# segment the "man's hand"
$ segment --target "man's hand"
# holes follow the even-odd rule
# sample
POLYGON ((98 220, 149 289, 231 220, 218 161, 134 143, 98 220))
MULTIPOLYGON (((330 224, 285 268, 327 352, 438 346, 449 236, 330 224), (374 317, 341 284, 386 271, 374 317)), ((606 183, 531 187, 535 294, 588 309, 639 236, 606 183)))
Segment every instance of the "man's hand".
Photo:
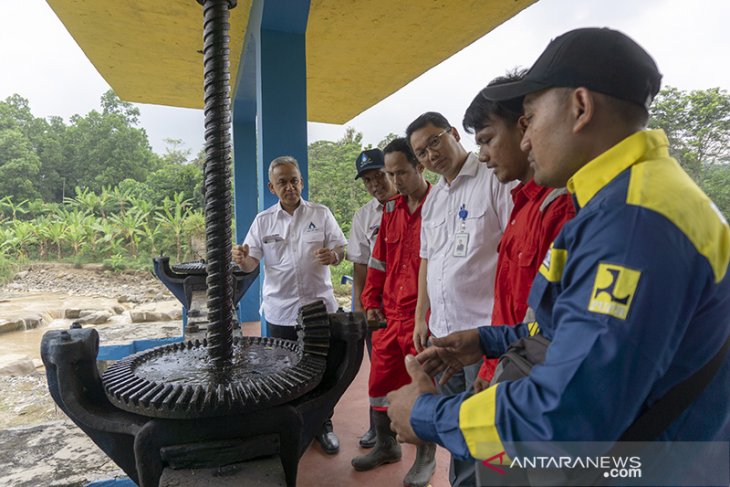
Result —
POLYGON ((334 250, 327 248, 321 248, 315 251, 315 259, 319 264, 324 265, 329 265, 334 264, 337 260, 337 256, 334 250))
POLYGON ((453 375, 464 367, 478 362, 482 357, 479 338, 479 333, 477 329, 472 329, 453 333, 445 337, 431 339, 432 346, 419 353, 416 358, 427 374, 433 377, 443 371, 439 384, 445 384, 453 375))
POLYGON ((473 385, 474 392, 477 393, 481 392, 489 387, 490 382, 483 378, 479 377, 477 377, 473 385))
POLYGON ((368 321, 376 321, 381 323, 386 321, 386 319, 382 309, 378 308, 372 308, 366 310, 366 316, 368 321))
POLYGON ((239 267, 243 269, 245 265, 245 261, 249 254, 249 247, 246 243, 242 245, 234 245, 232 249, 232 259, 239 267))
POLYGON ((429 332, 427 322, 416 317, 415 321, 413 335, 413 339, 414 345, 416 350, 419 354, 425 350, 428 345, 429 332))
POLYGON ((421 444, 425 442, 419 438, 412 429, 410 422, 411 412, 416 401, 419 396, 424 393, 436 393, 436 389, 431 378, 425 373, 416 359, 411 355, 407 355, 405 359, 406 368, 412 380, 410 384, 406 385, 395 391, 389 393, 387 397, 389 404, 388 411, 388 415, 391 421, 391 428, 397 435, 397 440, 402 443, 421 444))

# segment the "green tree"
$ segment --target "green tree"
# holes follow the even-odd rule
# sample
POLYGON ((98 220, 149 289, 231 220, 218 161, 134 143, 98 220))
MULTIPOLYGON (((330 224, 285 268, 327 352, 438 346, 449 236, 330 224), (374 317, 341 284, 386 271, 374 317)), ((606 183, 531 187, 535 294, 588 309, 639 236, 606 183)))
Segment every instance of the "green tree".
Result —
POLYGON ((203 208, 203 196, 201 191, 201 187, 203 182, 203 175, 200 169, 196 166, 192 164, 179 165, 175 164, 169 164, 164 167, 150 174, 147 179, 141 187, 141 196, 159 206, 166 198, 173 199, 177 193, 183 193, 183 199, 190 201, 194 208, 203 208))
POLYGON ((192 150, 188 148, 184 148, 184 142, 180 139, 166 138, 162 140, 166 143, 165 153, 162 155, 162 159, 165 163, 170 164, 182 165, 187 163, 192 153, 192 150))
POLYGON ((40 196, 33 181, 38 178, 41 164, 37 155, 33 150, 29 140, 25 136, 20 129, 15 128, 0 129, 0 194, 11 196, 16 200, 25 199, 34 199, 40 196))
POLYGON ((382 150, 387 146, 390 142, 399 137, 397 134, 391 132, 387 135, 379 142, 378 141, 377 147, 382 150))
POLYGON ((683 91, 670 86, 660 92, 652 105, 649 126, 653 128, 660 128, 664 130, 670 142, 670 150, 672 154, 695 180, 700 180, 704 169, 709 165, 730 163, 730 94, 719 88, 712 88, 704 90, 683 91))
POLYGON ((112 92, 107 92, 102 97, 103 112, 93 110, 83 117, 78 115, 72 116, 65 143, 65 154, 75 169, 66 181, 66 187, 87 187, 98 193, 105 186, 115 186, 121 181, 128 178, 143 182, 149 173, 161 166, 160 157, 153 153, 144 130, 134 126, 137 122, 139 110, 128 103, 120 101, 112 92))
POLYGON ((670 141, 670 151, 686 171, 713 200, 726 217, 730 215, 730 147, 730 93, 717 87, 704 90, 683 91, 673 87, 666 87, 657 96, 651 108, 650 128, 662 128, 670 141))
POLYGON ((371 198, 361 183, 352 181, 355 175, 354 162, 362 149, 362 134, 357 132, 352 128, 347 128, 345 135, 339 140, 335 142, 327 141, 317 141, 309 145, 308 157, 309 161, 309 194, 312 201, 323 204, 330 208, 345 234, 349 234, 352 218, 355 212, 371 198))

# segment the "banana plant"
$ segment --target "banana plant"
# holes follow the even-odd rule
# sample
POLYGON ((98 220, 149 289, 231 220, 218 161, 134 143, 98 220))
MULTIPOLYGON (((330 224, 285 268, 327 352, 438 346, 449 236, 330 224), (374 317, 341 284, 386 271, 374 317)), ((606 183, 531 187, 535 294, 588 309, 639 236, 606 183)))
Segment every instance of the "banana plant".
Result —
POLYGON ((37 236, 32 222, 18 220, 14 220, 11 227, 14 235, 13 242, 15 252, 19 259, 23 259, 27 258, 31 246, 37 243, 37 236))
POLYGON ((68 242, 71 246, 75 257, 79 256, 80 249, 85 246, 88 242, 91 225, 93 219, 86 210, 82 210, 77 207, 70 210, 66 208, 60 210, 57 214, 66 228, 66 237, 68 242))
POLYGON ((185 220, 190 212, 190 200, 184 198, 184 193, 179 192, 174 195, 172 201, 168 196, 163 200, 162 207, 160 211, 155 212, 155 219, 162 227, 173 235, 175 240, 176 256, 177 261, 180 262, 182 254, 182 245, 185 220))
POLYGON ((62 260, 62 248, 66 241, 68 234, 67 226, 63 221, 55 220, 51 220, 42 229, 44 235, 56 248, 56 256, 58 260, 62 260))
POLYGON ((117 214, 113 215, 109 218, 115 225, 119 233, 125 240, 129 246, 129 252, 132 257, 136 259, 140 240, 143 235, 143 228, 149 214, 148 212, 142 211, 135 207, 132 207, 123 214, 117 214))

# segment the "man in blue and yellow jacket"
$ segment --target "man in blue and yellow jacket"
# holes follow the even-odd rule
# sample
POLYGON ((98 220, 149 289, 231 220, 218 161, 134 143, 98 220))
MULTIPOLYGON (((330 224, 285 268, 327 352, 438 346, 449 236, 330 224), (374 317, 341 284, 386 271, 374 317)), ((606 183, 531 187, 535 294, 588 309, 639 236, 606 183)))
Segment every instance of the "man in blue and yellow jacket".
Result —
MULTIPOLYGON (((484 327, 433 340, 435 346, 406 361, 414 382, 389 395, 391 422, 401 441, 440 443, 458 457, 485 460, 504 450, 510 456, 513 442, 615 441, 652 405, 718 354, 730 334, 730 228, 718 209, 669 155, 667 138, 661 130, 645 130, 650 102, 659 90, 661 77, 652 58, 630 38, 614 30, 593 28, 573 30, 552 41, 521 82, 485 88, 481 95, 493 100, 523 100, 526 130, 521 144, 534 166, 536 183, 552 187, 568 187, 578 215, 565 225, 551 247, 532 286, 529 301, 538 322, 510 327, 484 327), (538 330, 551 341, 544 363, 533 367, 528 377, 494 385, 480 393, 446 397, 435 394, 426 373, 450 372, 485 355, 498 358, 511 342, 538 330)), ((659 436, 660 441, 730 441, 730 359, 727 353, 705 389, 659 436)))

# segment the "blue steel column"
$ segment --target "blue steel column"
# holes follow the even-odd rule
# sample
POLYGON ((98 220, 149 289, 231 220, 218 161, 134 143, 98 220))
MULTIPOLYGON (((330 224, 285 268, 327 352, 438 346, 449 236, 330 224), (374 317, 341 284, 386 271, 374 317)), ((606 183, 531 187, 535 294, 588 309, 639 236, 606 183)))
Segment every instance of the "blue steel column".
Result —
MULTIPOLYGON (((267 168, 270 161, 276 157, 283 155, 293 156, 299 163, 305 185, 302 197, 307 197, 308 193, 307 126, 305 34, 284 32, 262 28, 261 33, 261 82, 258 86, 258 129, 260 158, 263 168, 267 168)), ((267 190, 264 199, 265 207, 272 206, 278 199, 267 190)))
MULTIPOLYGON (((256 214, 278 202, 277 198, 268 190, 268 166, 271 160, 281 155, 290 155, 298 160, 305 184, 303 198, 308 196, 307 125, 306 96, 306 25, 310 6, 308 0, 289 1, 285 0, 253 0, 250 12, 245 44, 234 93, 234 115, 233 119, 235 215, 237 242, 244 238, 256 214), (255 165, 251 148, 255 146, 255 165)), ((243 322, 259 319, 260 294, 262 280, 250 289, 241 302, 239 317, 243 322)), ((262 319, 262 335, 267 330, 262 319)))
MULTIPOLYGON (((256 168, 257 164, 257 148, 256 125, 253 121, 242 121, 237 124, 234 119, 233 139, 234 155, 234 169, 233 174, 234 186, 235 220, 236 224, 235 237, 237 243, 242 243, 257 212, 258 206, 258 180, 256 168)), ((261 289, 261 277, 252 284, 238 305, 238 320, 246 322, 260 320, 259 312, 261 289)))

